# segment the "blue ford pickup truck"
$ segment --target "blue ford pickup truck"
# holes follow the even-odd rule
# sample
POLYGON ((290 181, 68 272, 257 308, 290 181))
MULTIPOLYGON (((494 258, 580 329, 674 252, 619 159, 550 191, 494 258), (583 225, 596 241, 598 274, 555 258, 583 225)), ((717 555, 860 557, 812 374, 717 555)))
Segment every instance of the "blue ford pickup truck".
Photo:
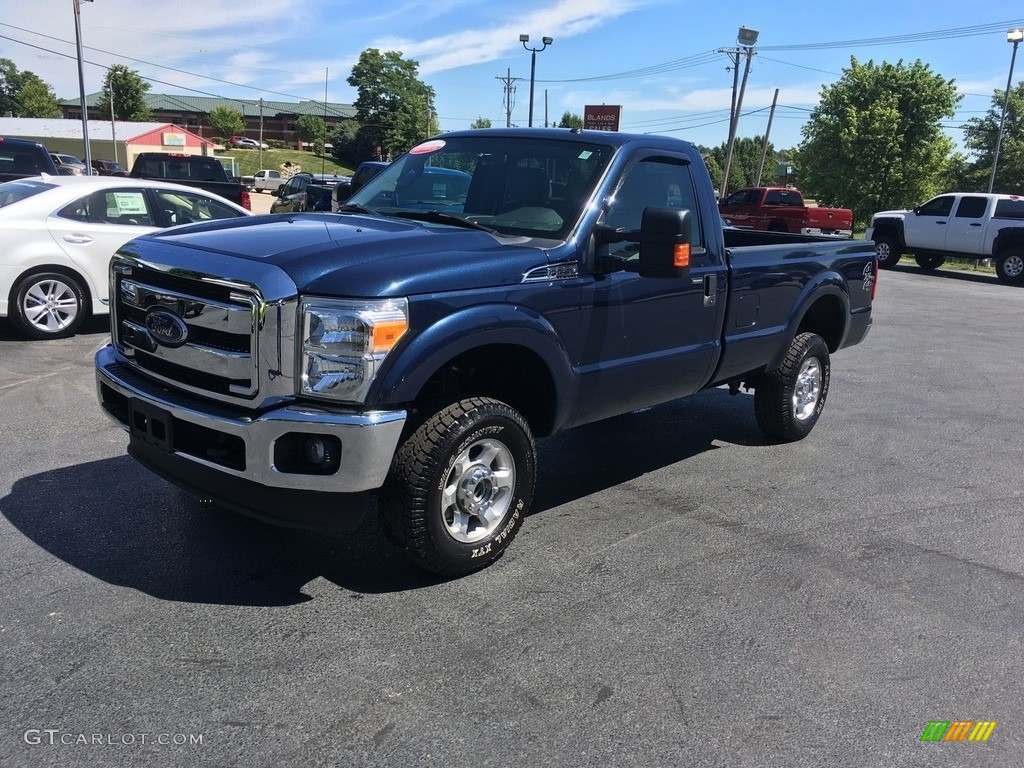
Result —
POLYGON ((755 422, 766 434, 783 441, 806 437, 820 416, 830 386, 830 354, 866 338, 878 272, 871 243, 722 228, 711 182, 696 146, 676 138, 560 129, 496 129, 449 133, 414 147, 356 193, 339 212, 287 214, 192 225, 141 237, 121 248, 111 261, 112 343, 96 355, 98 397, 105 412, 129 433, 128 452, 146 467, 177 485, 232 509, 283 525, 341 531, 359 524, 372 498, 387 536, 420 566, 453 577, 490 565, 508 547, 529 512, 537 466, 535 438, 719 386, 752 389, 755 422))

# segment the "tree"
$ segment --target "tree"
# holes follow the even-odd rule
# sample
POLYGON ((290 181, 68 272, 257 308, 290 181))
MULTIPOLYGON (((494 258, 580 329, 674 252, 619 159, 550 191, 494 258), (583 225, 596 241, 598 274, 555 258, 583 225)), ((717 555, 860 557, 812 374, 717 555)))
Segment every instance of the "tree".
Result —
POLYGON ((115 64, 107 69, 96 107, 102 117, 111 115, 110 102, 112 92, 114 105, 113 115, 116 120, 143 122, 152 120, 153 115, 145 100, 145 94, 151 89, 151 84, 143 80, 138 73, 125 65, 115 64))
POLYGON ((911 207, 941 190, 954 160, 952 140, 944 134, 940 120, 952 117, 961 98, 953 81, 944 79, 919 60, 910 65, 868 62, 862 65, 852 56, 839 81, 822 89, 821 100, 802 129, 803 140, 797 155, 802 191, 827 203, 853 208, 856 222, 865 223, 874 211, 911 207))
MULTIPOLYGON (((765 137, 757 136, 751 138, 735 138, 730 168, 728 189, 731 191, 756 184, 765 137)), ((701 149, 702 153, 711 155, 706 161, 715 184, 715 189, 720 189, 722 175, 728 150, 728 144, 724 143, 710 150, 701 149)), ((773 146, 769 141, 765 164, 767 175, 762 174, 762 184, 766 184, 766 179, 771 179, 774 173, 775 151, 773 146)))
MULTIPOLYGON (((963 191, 987 191, 995 155, 995 150, 1006 90, 995 90, 991 105, 986 115, 969 119, 964 128, 964 145, 974 156, 974 162, 964 162, 955 187, 963 191)), ((1018 194, 1024 189, 1024 82, 1010 89, 993 191, 1018 194)))
POLYGON ((323 119, 318 116, 309 114, 305 114, 298 117, 296 121, 296 133, 301 141, 311 143, 315 154, 322 155, 324 150, 324 140, 326 127, 323 119))
POLYGON ((418 61, 403 58, 401 52, 391 51, 381 53, 377 48, 363 50, 347 81, 359 91, 355 102, 356 118, 370 134, 375 145, 380 146, 382 156, 391 157, 408 149, 424 137, 437 132, 436 117, 429 108, 434 96, 434 90, 418 79, 418 61))
POLYGON ((30 72, 24 72, 21 78, 21 84, 17 93, 17 101, 19 105, 18 117, 41 118, 60 118, 62 114, 61 106, 51 86, 37 76, 30 72))
POLYGON ((562 116, 557 126, 563 128, 578 128, 582 129, 583 125, 583 121, 581 116, 566 110, 562 116))
POLYGON ((244 130, 244 118, 240 111, 222 105, 218 105, 211 110, 208 117, 210 124, 221 138, 227 138, 233 135, 241 134, 244 130))
POLYGON ((482 117, 478 117, 477 119, 470 124, 469 129, 484 129, 492 127, 492 123, 490 119, 482 117))
POLYGON ((30 71, 20 71, 10 59, 0 58, 0 116, 29 117, 61 117, 62 111, 51 86, 36 75, 30 71))
POLYGON ((19 111, 17 95, 21 84, 21 75, 13 62, 5 58, 0 58, 0 117, 11 116, 16 116, 19 111))

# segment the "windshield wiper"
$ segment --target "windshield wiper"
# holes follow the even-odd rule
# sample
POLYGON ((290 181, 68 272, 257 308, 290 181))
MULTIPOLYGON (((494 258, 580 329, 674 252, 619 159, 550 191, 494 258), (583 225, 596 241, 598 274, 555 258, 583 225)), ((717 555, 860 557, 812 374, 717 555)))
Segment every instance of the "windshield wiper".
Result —
POLYGON ((396 217, 428 222, 433 222, 483 231, 497 235, 497 231, 473 221, 467 220, 451 214, 435 210, 420 211, 416 210, 397 210, 388 214, 396 217))
POLYGON ((341 213, 352 213, 376 215, 376 212, 361 205, 355 204, 346 204, 341 206, 340 206, 336 212, 341 213))

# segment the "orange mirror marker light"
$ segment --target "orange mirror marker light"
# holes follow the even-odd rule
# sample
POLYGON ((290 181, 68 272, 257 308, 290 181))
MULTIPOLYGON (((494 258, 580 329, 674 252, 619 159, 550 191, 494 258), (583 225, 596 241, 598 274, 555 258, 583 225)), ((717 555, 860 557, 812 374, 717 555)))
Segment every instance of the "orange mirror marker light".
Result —
POLYGON ((674 259, 673 263, 675 267, 688 267, 690 263, 690 253, 691 249, 689 243, 677 243, 674 247, 674 259))

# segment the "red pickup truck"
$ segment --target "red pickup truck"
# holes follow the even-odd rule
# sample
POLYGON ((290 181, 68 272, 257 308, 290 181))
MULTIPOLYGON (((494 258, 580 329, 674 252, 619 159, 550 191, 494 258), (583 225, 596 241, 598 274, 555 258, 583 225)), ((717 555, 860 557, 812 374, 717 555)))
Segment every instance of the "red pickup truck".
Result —
POLYGON ((794 188, 782 187, 758 187, 741 189, 728 195, 719 205, 720 213, 737 227, 773 231, 852 238, 853 211, 848 209, 807 206, 800 191, 794 188))

